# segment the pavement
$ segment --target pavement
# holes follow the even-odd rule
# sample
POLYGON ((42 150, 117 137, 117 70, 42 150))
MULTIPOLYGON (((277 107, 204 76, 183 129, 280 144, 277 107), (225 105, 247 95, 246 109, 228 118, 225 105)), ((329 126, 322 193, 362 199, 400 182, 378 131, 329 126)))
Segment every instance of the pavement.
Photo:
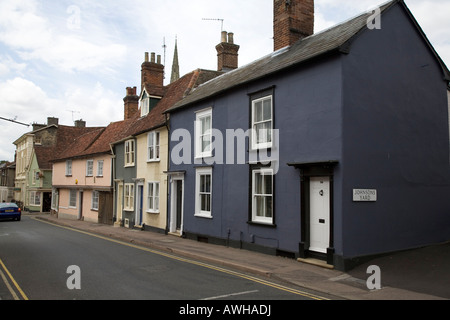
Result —
POLYGON ((344 300, 450 300, 450 242, 438 245, 386 255, 367 262, 348 272, 342 272, 331 268, 314 260, 300 261, 243 250, 199 242, 171 235, 158 234, 153 232, 122 228, 83 221, 60 219, 54 215, 46 214, 37 214, 34 218, 62 226, 68 227, 159 251, 252 275, 279 282, 296 285, 314 291, 319 294, 328 295, 344 300), (368 290, 366 282, 371 275, 367 273, 367 268, 372 265, 379 266, 381 271, 381 289, 375 290, 368 290))

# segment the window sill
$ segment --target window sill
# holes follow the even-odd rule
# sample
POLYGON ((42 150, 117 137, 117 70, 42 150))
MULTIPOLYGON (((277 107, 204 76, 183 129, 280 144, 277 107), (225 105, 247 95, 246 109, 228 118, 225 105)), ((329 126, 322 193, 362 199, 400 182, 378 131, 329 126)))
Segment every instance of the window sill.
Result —
POLYGON ((211 219, 213 218, 211 214, 207 214, 198 213, 194 214, 195 217, 202 218, 211 219))
POLYGON ((160 159, 157 159, 153 160, 147 160, 147 163, 159 163, 162 161, 160 159))
POLYGON ((272 228, 276 228, 277 226, 277 225, 270 222, 254 221, 247 221, 247 224, 257 226, 272 228))
POLYGON ((160 213, 160 211, 148 210, 145 212, 149 214, 159 215, 160 213))

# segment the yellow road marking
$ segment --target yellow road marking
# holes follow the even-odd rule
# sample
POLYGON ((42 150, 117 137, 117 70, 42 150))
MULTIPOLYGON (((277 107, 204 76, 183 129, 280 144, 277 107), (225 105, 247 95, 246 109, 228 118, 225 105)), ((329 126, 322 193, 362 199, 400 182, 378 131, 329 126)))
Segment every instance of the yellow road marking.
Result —
MULTIPOLYGON (((20 294, 24 300, 28 300, 28 298, 13 277, 0 258, 0 265, 6 273, 17 290, 20 294)), ((0 273, 4 281, 12 295, 15 300, 20 300, 20 299, 14 291, 8 280, 3 272, 0 269, 0 273)))
POLYGON ((140 246, 103 236, 73 228, 59 225, 51 222, 46 221, 33 218, 33 219, 43 223, 45 223, 61 228, 73 231, 108 241, 123 245, 137 249, 155 254, 179 261, 203 267, 238 277, 249 280, 253 282, 259 283, 266 286, 269 286, 282 291, 288 292, 305 297, 315 300, 329 300, 329 299, 316 295, 312 294, 299 290, 287 287, 254 277, 237 272, 225 269, 204 263, 180 257, 170 254, 140 246))

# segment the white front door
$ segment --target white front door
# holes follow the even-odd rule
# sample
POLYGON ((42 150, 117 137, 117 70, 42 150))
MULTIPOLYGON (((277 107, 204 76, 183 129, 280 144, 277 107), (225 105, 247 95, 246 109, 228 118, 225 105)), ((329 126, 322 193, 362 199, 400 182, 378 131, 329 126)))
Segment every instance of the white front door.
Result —
POLYGON ((314 177, 310 179, 310 246, 309 250, 322 253, 327 253, 327 248, 329 247, 330 239, 330 177, 314 177))

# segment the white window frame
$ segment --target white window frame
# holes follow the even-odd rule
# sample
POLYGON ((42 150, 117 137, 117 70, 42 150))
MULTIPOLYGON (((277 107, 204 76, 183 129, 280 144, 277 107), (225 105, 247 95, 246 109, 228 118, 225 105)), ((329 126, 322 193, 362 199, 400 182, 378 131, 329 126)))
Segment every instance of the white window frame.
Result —
POLYGON ((93 192, 92 190, 92 194, 91 209, 94 210, 99 210, 99 191, 94 190, 93 192))
POLYGON ((38 191, 30 191, 30 205, 33 206, 40 206, 41 204, 41 199, 42 193, 38 191))
POLYGON ((149 182, 148 185, 147 209, 147 212, 154 213, 159 213, 160 211, 160 183, 158 182, 149 182))
MULTIPOLYGON (((274 174, 273 169, 268 169, 260 168, 252 170, 252 222, 262 223, 269 224, 273 224, 274 214, 274 174), (272 176, 271 187, 271 193, 266 193, 262 190, 264 192, 257 192, 256 177, 257 175, 268 176, 272 176), (259 215, 257 211, 258 209, 258 198, 266 198, 271 197, 271 216, 259 215)), ((266 204, 264 201, 264 213, 267 209, 266 204)), ((265 185, 264 182, 261 188, 264 189, 265 185)))
POLYGON ((77 199, 78 197, 77 192, 78 194, 77 190, 75 190, 71 189, 70 191, 69 189, 69 208, 73 208, 73 209, 77 208, 77 199))
POLYGON ((212 207, 213 185, 213 176, 212 167, 206 168, 198 168, 196 171, 196 178, 195 201, 195 216, 199 217, 208 218, 212 218, 212 207), (210 187, 209 191, 207 190, 201 190, 201 180, 203 176, 210 176, 210 187), (209 197, 209 211, 202 208, 202 204, 203 196, 209 197))
POLYGON ((273 95, 269 95, 252 101, 251 114, 251 124, 252 122, 251 130, 252 134, 251 135, 251 145, 253 150, 271 148, 273 144, 273 130, 274 126, 273 115, 274 108, 273 107, 273 95), (261 103, 261 110, 264 116, 264 102, 270 99, 270 119, 263 119, 257 122, 255 118, 256 116, 256 108, 257 104, 261 103), (268 134, 270 135, 269 140, 271 141, 259 142, 257 140, 260 134, 264 134, 266 130, 269 130, 268 134), (263 129, 257 130, 256 127, 260 125, 264 125, 266 123, 270 123, 270 127, 267 129, 263 129))
POLYGON ((93 177, 94 171, 94 160, 87 160, 86 163, 86 177, 93 177))
POLYGON ((196 113, 195 130, 195 158, 207 158, 212 156, 212 130, 213 126, 212 107, 207 109, 203 110, 196 113), (203 120, 209 118, 210 118, 210 127, 203 130, 202 126, 203 120), (209 150, 204 151, 203 144, 205 138, 207 143, 209 139, 209 150))
POLYGON ((72 160, 67 160, 66 163, 66 176, 72 176, 72 160))
POLYGON ((125 167, 130 167, 135 165, 135 149, 136 151, 135 144, 135 140, 128 140, 124 142, 125 156, 124 163, 125 161, 125 167))
POLYGON ((101 160, 97 161, 97 175, 95 176, 99 177, 103 177, 104 161, 105 160, 101 160))
POLYGON ((161 135, 159 131, 155 131, 148 133, 148 137, 147 141, 148 151, 147 158, 148 156, 148 162, 152 162, 153 161, 155 162, 160 161, 160 150, 161 152, 160 143, 160 139, 161 135))
POLYGON ((134 204, 135 190, 135 186, 133 183, 129 183, 124 185, 124 203, 123 203, 125 212, 126 211, 134 211, 134 204))
POLYGON ((57 189, 53 188, 52 190, 52 194, 51 209, 56 210, 58 210, 59 200, 59 194, 57 189))
POLYGON ((144 96, 141 100, 141 117, 143 117, 147 115, 150 111, 150 97, 146 94, 144 94, 144 96))

